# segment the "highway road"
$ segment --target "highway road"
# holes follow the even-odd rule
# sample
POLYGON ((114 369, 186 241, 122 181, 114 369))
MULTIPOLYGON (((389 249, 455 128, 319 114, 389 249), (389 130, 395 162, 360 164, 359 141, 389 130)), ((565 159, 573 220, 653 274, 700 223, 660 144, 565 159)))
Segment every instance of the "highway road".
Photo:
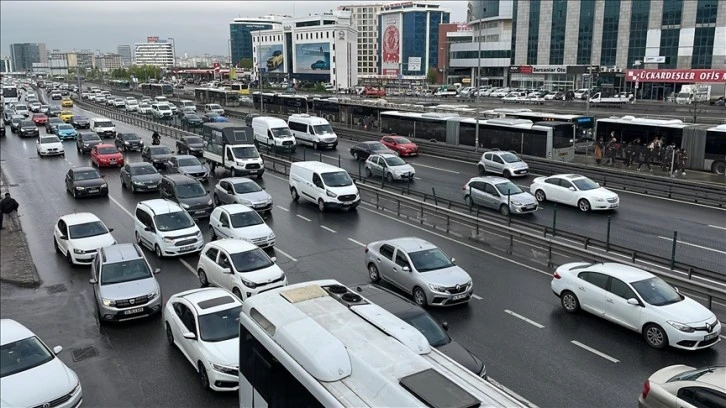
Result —
MULTIPOLYGON (((261 183, 273 197, 276 205, 267 221, 279 237, 274 254, 291 283, 331 277, 351 286, 368 280, 363 263, 363 246, 370 241, 401 236, 419 236, 440 246, 473 276, 476 298, 464 306, 430 311, 440 320, 449 322, 451 335, 484 360, 492 378, 541 407, 623 406, 634 405, 644 380, 656 370, 670 364, 713 365, 726 360, 726 341, 708 350, 693 353, 650 349, 638 335, 588 315, 566 315, 550 289, 551 271, 530 260, 512 258, 467 240, 462 240, 382 214, 364 203, 357 212, 319 212, 314 205, 292 203, 285 178, 273 173, 266 173, 261 183)), ((3 170, 15 198, 21 203, 23 227, 44 285, 36 291, 2 286, 0 314, 23 322, 49 343, 66 347, 60 357, 79 373, 88 406, 236 406, 237 395, 202 392, 192 368, 178 351, 168 348, 159 319, 99 326, 96 320, 87 268, 72 268, 53 251, 51 240, 53 226, 59 216, 76 211, 92 211, 114 230, 113 234, 119 242, 133 242, 132 212, 138 201, 158 197, 155 193, 134 195, 120 187, 117 169, 102 169, 109 184, 110 198, 75 200, 64 191, 63 176, 68 167, 90 164, 89 157, 77 155, 72 142, 66 142, 66 157, 39 159, 35 154, 34 139, 21 139, 9 133, 0 143, 3 170)), ((163 269, 158 276, 165 300, 174 293, 200 286, 194 271, 198 256, 159 260, 150 251, 145 251, 152 266, 163 269)), ((418 162, 459 174, 419 166, 422 179, 438 177, 443 186, 449 177, 466 178, 466 165, 436 162, 424 156, 418 162)), ((673 203, 641 198, 640 205, 669 213, 673 203)), ((149 132, 117 121, 118 132, 137 132, 150 144, 149 132)), ((717 305, 716 313, 722 321, 726 320, 726 305, 717 305)), ((127 153, 127 160, 140 161, 140 153, 127 153)), ((204 219, 198 223, 206 234, 209 225, 204 219)), ((698 218, 693 209, 688 222, 695 222, 698 218)), ((163 143, 173 147, 173 140, 162 138, 163 143)))

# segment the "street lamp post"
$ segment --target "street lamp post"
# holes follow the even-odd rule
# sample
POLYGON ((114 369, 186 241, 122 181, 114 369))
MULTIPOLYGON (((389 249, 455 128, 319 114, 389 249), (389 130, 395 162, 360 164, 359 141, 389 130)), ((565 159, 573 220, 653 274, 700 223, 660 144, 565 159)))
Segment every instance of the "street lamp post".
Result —
POLYGON ((481 58, 481 22, 478 29, 477 41, 478 39, 478 49, 477 60, 478 60, 476 76, 476 116, 475 139, 475 152, 478 152, 479 142, 480 108, 480 80, 481 58))
POLYGON ((260 59, 261 32, 259 29, 257 33, 256 55, 257 57, 258 87, 260 94, 260 108, 262 113, 264 113, 264 98, 262 90, 262 85, 263 81, 262 76, 262 69, 260 59))
POLYGON ((445 85, 448 85, 447 70, 447 65, 448 53, 445 47, 440 47, 439 51, 443 51, 444 58, 443 59, 444 66, 443 69, 443 81, 445 85))

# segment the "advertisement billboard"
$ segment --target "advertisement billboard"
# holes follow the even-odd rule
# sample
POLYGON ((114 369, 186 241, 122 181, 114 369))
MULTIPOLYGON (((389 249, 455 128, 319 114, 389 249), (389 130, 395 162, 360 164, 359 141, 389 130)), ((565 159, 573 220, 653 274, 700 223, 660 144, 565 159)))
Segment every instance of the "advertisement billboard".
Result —
POLYGON ((285 72, 283 45, 281 44, 265 44, 258 47, 259 51, 258 55, 260 66, 259 68, 265 69, 268 72, 285 72))
POLYGON ((632 82, 654 82, 677 83, 722 83, 726 82, 726 70, 710 69, 630 69, 626 71, 626 80, 632 82))
POLYGON ((305 43, 305 44, 295 44, 295 73, 304 73, 329 74, 331 70, 330 43, 305 43))
POLYGON ((383 75, 396 75, 399 73, 401 58, 401 13, 394 13, 392 14, 385 14, 381 16, 382 37, 381 38, 381 70, 383 75))

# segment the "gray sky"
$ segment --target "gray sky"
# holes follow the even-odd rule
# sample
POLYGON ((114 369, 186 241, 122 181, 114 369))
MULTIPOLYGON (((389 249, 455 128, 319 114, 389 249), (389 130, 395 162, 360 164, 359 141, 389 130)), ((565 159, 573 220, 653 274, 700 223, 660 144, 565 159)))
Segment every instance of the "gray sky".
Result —
MULTIPOLYGON (((45 43, 48 49, 59 49, 64 52, 85 49, 116 52, 116 45, 144 42, 147 36, 176 39, 176 55, 228 55, 229 24, 235 17, 256 17, 268 14, 299 16, 324 13, 342 4, 380 3, 385 1, 255 1, 251 0, 239 1, 15 1, 1 0, 0 5, 0 55, 9 56, 9 43, 45 43)), ((451 22, 465 21, 467 1, 444 0, 435 1, 451 12, 451 22)))

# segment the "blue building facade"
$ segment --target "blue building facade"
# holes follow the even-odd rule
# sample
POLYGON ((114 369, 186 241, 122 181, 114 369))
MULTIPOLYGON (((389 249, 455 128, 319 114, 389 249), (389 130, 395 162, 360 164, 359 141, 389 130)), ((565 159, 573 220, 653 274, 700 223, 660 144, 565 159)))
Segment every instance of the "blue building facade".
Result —
POLYGON ((230 47, 231 61, 233 65, 237 65, 241 60, 246 58, 252 60, 253 56, 252 34, 257 31, 268 30, 279 27, 282 22, 272 17, 267 18, 235 19, 230 25, 230 47))

